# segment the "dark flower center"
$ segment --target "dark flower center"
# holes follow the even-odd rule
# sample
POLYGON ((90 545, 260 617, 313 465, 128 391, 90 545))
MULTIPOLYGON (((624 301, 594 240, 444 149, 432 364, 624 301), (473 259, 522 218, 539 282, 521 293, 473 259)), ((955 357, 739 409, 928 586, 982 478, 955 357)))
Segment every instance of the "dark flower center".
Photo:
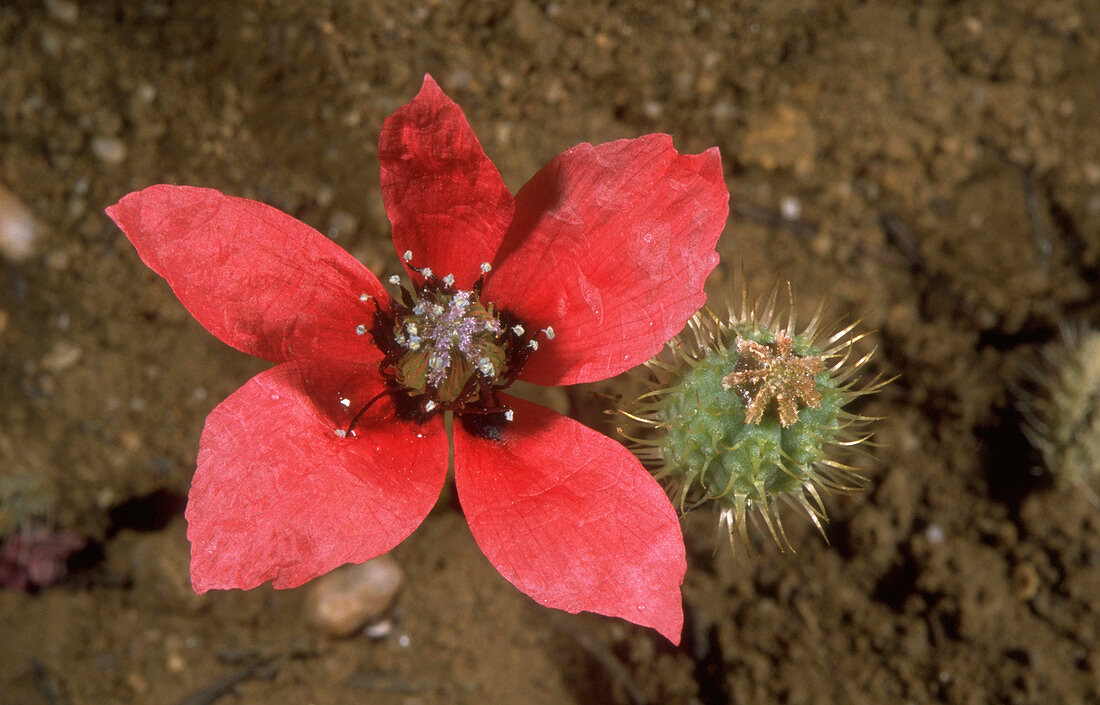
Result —
POLYGON ((465 396, 477 397, 482 385, 491 385, 506 369, 505 349, 507 341, 502 339, 503 328, 491 304, 484 306, 475 292, 469 291, 430 290, 426 288, 420 291, 421 298, 410 310, 401 312, 395 318, 392 331, 393 340, 404 352, 393 367, 394 378, 411 396, 428 395, 438 404, 453 404, 465 396))
MULTIPOLYGON (((410 290, 403 287, 389 309, 377 311, 370 332, 385 356, 380 368, 396 404, 398 416, 422 421, 441 411, 452 410, 469 431, 486 438, 499 438, 501 430, 512 418, 512 411, 498 401, 496 393, 513 383, 532 352, 538 348, 535 331, 530 331, 513 315, 481 300, 484 275, 468 290, 454 288, 454 276, 437 277, 428 269, 419 269, 424 281, 410 290)), ((553 338, 553 330, 547 329, 544 334, 553 338)), ((391 283, 400 284, 399 278, 393 276, 391 283)), ((482 272, 489 272, 488 264, 482 266, 482 272)))

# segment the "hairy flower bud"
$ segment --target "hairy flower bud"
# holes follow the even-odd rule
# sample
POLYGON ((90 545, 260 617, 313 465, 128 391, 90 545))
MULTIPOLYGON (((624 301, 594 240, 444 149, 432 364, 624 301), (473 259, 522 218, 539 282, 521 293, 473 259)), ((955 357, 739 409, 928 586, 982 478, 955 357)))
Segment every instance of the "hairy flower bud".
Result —
POLYGON ((797 506, 822 532, 826 514, 821 493, 831 490, 856 490, 866 484, 862 472, 833 458, 835 448, 856 446, 870 438, 865 427, 872 419, 847 411, 844 407, 856 398, 876 392, 889 381, 877 377, 868 385, 858 386, 857 372, 868 363, 874 351, 853 360, 853 346, 867 334, 852 334, 857 323, 829 331, 821 325, 824 303, 802 331, 796 329, 793 297, 788 284, 789 303, 784 314, 777 306, 779 287, 750 308, 748 288, 743 287, 740 313, 731 312, 724 320, 705 308, 690 320, 686 329, 647 365, 646 392, 620 413, 641 427, 637 434, 624 432, 637 456, 675 493, 681 513, 712 501, 732 543, 735 532, 749 546, 748 521, 762 522, 781 550, 791 549, 782 524, 780 504, 797 506))
POLYGON ((1085 493, 1093 504, 1100 506, 1100 332, 1083 326, 1073 327, 1066 325, 1062 331, 1062 340, 1043 350, 1044 364, 1030 368, 1027 373, 1033 390, 1021 392, 1022 410, 1026 423, 1024 432, 1041 454, 1045 465, 1057 484, 1071 486, 1085 493))

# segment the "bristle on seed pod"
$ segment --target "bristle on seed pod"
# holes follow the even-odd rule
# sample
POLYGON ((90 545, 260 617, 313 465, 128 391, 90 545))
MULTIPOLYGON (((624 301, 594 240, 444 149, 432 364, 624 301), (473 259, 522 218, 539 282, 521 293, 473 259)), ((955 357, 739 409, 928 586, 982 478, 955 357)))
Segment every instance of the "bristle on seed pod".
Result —
POLYGON ((804 329, 796 326, 794 297, 789 282, 786 288, 786 307, 779 304, 780 288, 777 282, 768 295, 751 302, 747 282, 742 285, 740 305, 721 318, 705 307, 691 319, 685 329, 641 369, 647 391, 618 412, 629 422, 619 429, 642 462, 667 486, 681 513, 711 502, 717 508, 719 531, 725 530, 734 549, 736 536, 751 550, 749 523, 770 535, 781 551, 793 550, 783 526, 781 509, 785 504, 806 515, 823 535, 827 516, 822 496, 829 491, 855 491, 867 485, 863 471, 836 460, 836 450, 869 444, 871 419, 844 409, 856 398, 877 392, 891 380, 879 377, 861 386, 858 376, 875 351, 857 357, 853 347, 868 334, 854 332, 858 324, 823 326, 824 302, 804 329))
POLYGON ((1095 506, 1100 507, 1100 332, 1081 325, 1062 325, 1061 340, 1051 344, 1042 350, 1043 362, 1027 369, 1028 389, 1019 392, 1020 408, 1025 421, 1024 432, 1040 454, 1056 485, 1081 490, 1095 506))

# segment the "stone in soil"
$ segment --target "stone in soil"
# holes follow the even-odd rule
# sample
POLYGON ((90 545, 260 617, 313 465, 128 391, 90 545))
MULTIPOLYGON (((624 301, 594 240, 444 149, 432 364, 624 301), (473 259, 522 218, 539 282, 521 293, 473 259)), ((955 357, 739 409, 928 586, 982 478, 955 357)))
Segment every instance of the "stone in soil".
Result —
POLYGON ((343 566, 320 578, 312 585, 307 601, 307 617, 311 626, 332 637, 348 637, 361 630, 368 622, 381 616, 388 610, 403 582, 403 571, 397 562, 387 554, 380 556, 360 565, 343 566))

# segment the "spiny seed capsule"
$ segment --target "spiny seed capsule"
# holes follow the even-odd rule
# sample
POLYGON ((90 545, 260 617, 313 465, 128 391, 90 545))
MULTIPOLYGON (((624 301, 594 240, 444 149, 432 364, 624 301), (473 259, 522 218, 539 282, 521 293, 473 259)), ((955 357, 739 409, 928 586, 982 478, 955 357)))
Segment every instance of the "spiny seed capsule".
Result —
POLYGON ((1100 331, 1066 325, 1062 330, 1062 340, 1047 347, 1043 352, 1044 362, 1027 370, 1031 389, 1021 393, 1022 410, 1025 420, 1024 432, 1041 454, 1046 467, 1058 484, 1082 490, 1094 505, 1100 506, 1100 331))
POLYGON ((682 512, 712 501, 719 511, 719 530, 726 529, 732 548, 735 533, 750 547, 748 522, 765 527, 781 550, 792 549, 781 520, 780 505, 790 505, 805 513, 824 535, 823 524, 827 519, 821 493, 832 490, 853 491, 866 485, 862 471, 831 458, 836 448, 857 446, 871 438, 865 427, 873 419, 844 410, 855 398, 876 392, 890 381, 879 378, 859 387, 857 373, 869 362, 874 350, 853 361, 853 346, 867 334, 853 334, 856 323, 829 332, 821 325, 824 303, 804 330, 796 330, 794 297, 788 283, 788 305, 784 316, 777 306, 779 286, 749 307, 748 285, 742 287, 740 313, 732 309, 724 321, 704 307, 662 353, 647 363, 644 383, 648 390, 620 413, 642 427, 635 433, 624 432, 638 458, 668 485, 682 512))

